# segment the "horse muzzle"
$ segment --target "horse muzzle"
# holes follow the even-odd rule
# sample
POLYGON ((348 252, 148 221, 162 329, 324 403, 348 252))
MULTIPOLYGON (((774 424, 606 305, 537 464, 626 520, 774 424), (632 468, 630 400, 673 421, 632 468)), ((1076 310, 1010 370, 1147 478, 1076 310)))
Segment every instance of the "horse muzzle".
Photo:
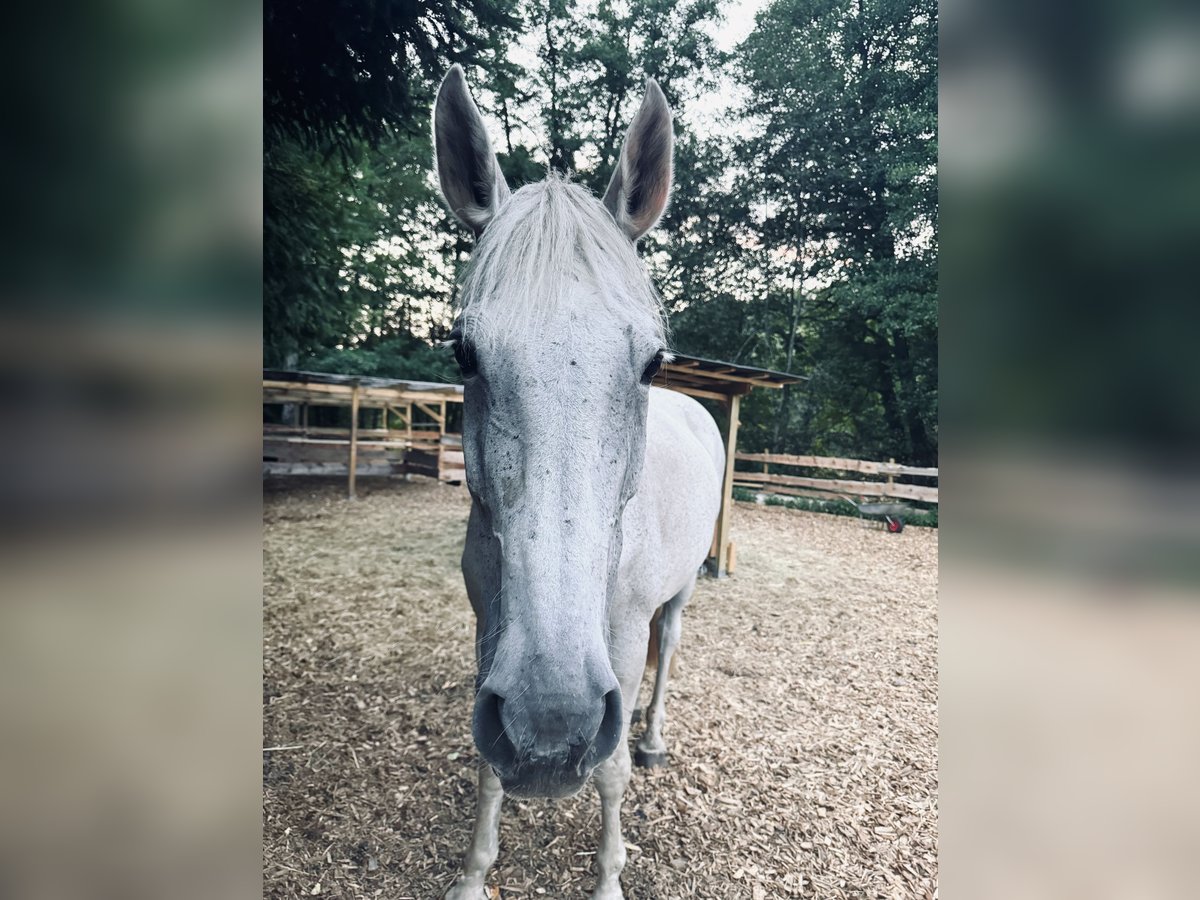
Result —
POLYGON ((485 681, 477 695, 473 724, 475 742, 484 759, 493 767, 507 793, 523 797, 563 797, 576 793, 582 788, 596 767, 611 756, 621 738, 623 729, 621 692, 617 687, 566 696, 536 693, 527 687, 517 689, 510 700, 485 681))

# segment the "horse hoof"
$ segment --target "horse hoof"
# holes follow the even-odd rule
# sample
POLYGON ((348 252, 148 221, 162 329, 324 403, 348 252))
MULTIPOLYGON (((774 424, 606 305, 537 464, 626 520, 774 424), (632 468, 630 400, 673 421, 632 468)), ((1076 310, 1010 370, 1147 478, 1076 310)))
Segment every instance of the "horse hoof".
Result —
POLYGON ((668 766, 668 755, 666 751, 646 751, 640 747, 636 747, 634 755, 634 761, 637 766, 646 768, 663 767, 668 766))
POLYGON ((642 712, 641 708, 636 708, 632 711, 631 718, 631 725, 636 725, 640 723, 642 716, 642 712))

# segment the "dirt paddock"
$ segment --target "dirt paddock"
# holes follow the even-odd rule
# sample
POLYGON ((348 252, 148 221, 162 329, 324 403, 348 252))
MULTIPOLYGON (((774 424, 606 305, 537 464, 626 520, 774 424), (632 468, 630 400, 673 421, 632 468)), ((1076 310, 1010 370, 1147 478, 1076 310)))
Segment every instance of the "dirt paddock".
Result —
MULTIPOLYGON (((635 771, 622 813, 629 861, 622 881, 628 900, 691 898, 933 898, 937 892, 937 531, 915 527, 893 536, 857 520, 739 503, 733 517, 739 569, 732 579, 703 579, 685 615, 677 678, 671 682, 666 732, 671 768, 635 771)), ((294 480, 266 484, 264 552, 264 889, 267 897, 438 898, 453 881, 463 858, 473 814, 476 755, 469 732, 473 687, 473 624, 458 568, 470 498, 463 487, 368 480, 355 503, 344 500, 341 483, 294 480)), ((489 880, 494 897, 584 898, 592 886, 600 803, 591 788, 566 801, 504 801, 499 860, 489 880)))

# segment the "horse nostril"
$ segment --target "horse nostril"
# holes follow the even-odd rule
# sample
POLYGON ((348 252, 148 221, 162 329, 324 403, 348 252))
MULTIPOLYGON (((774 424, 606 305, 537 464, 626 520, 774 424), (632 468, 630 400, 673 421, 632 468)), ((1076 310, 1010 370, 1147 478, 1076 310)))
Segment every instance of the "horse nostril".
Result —
POLYGON ((614 689, 607 692, 604 697, 605 710, 591 748, 589 764, 594 765, 604 761, 612 754, 621 738, 623 727, 621 694, 619 689, 614 689))
POLYGON ((488 763, 500 768, 509 768, 515 764, 517 750, 509 738, 502 717, 504 697, 482 686, 477 696, 474 717, 475 740, 478 748, 488 763))

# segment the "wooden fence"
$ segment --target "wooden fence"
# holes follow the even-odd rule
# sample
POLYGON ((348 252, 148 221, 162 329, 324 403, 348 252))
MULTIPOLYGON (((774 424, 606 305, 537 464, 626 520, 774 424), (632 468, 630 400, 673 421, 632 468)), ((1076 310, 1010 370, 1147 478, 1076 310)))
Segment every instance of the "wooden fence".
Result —
POLYGON ((357 475, 420 475, 459 483, 465 477, 460 437, 446 433, 448 404, 462 402, 462 386, 428 382, 403 381, 322 373, 263 370, 264 421, 263 430, 263 474, 309 474, 346 475, 349 496, 354 498, 357 475), (310 421, 310 411, 327 407, 349 408, 349 427, 330 427, 330 423, 346 417, 322 415, 316 422, 310 421), (279 406, 280 413, 268 417, 266 409, 279 406))
POLYGON ((897 480, 916 478, 926 482, 939 478, 937 468, 907 466, 890 461, 882 462, 837 458, 766 453, 736 453, 733 486, 759 490, 766 493, 824 499, 902 499, 934 504, 938 504, 938 487, 927 484, 918 484, 897 480), (847 473, 875 477, 863 480, 829 477, 829 473, 847 473))
MULTIPOLYGON (((360 475, 392 475, 415 474, 450 482, 462 482, 465 478, 461 435, 414 427, 409 432, 380 429, 358 429, 354 456, 355 474, 360 475)), ((264 424, 263 457, 263 473, 278 475, 348 475, 351 440, 351 428, 308 428, 304 430, 282 425, 264 424)))

